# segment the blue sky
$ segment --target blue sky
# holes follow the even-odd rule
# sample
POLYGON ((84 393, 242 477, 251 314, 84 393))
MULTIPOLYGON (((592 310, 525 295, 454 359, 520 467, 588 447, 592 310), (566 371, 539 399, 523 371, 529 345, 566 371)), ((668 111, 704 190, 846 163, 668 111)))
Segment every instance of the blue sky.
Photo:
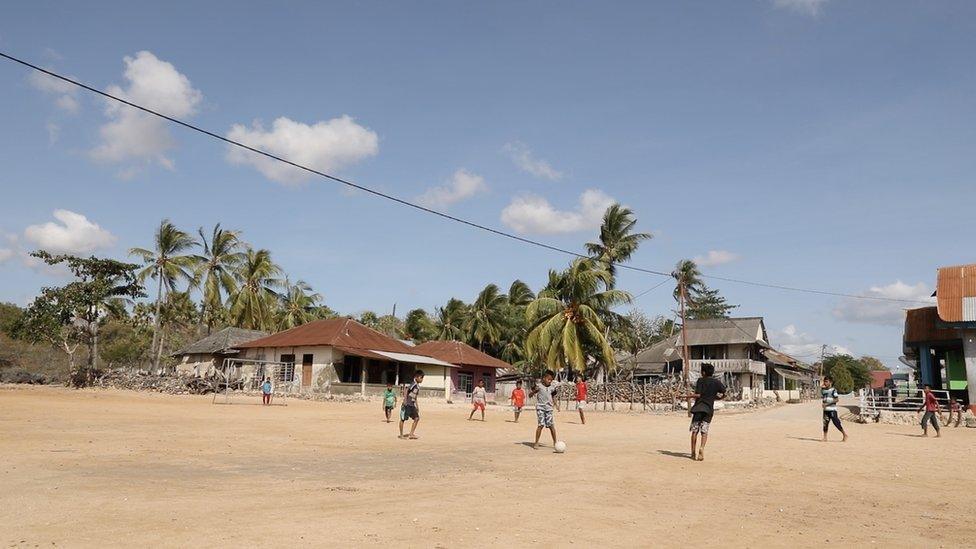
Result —
MULTIPOLYGON (((632 264, 667 272, 680 257, 703 257, 705 274, 850 293, 915 299, 931 293, 937 266, 976 260, 966 246, 976 234, 965 205, 973 201, 976 131, 976 4, 964 1, 758 0, 737 2, 624 3, 564 2, 362 2, 324 5, 169 2, 164 5, 17 3, 1 9, 0 49, 338 175, 467 218, 575 250, 596 236, 597 213, 612 199, 634 208, 641 228, 656 233, 632 264)), ((550 267, 563 267, 568 258, 475 231, 253 160, 203 136, 161 124, 3 62, 0 66, 0 300, 26 304, 42 285, 58 283, 59 277, 23 259, 36 246, 122 257, 130 246, 148 246, 152 230, 164 216, 188 231, 216 224, 240 230, 253 246, 268 248, 293 279, 306 279, 339 311, 430 309, 454 296, 469 300, 488 282, 506 286, 518 277, 538 288, 550 267)), ((900 305, 780 291, 713 281, 744 315, 763 315, 773 343, 806 358, 824 343, 894 363, 900 352, 900 305)), ((674 307, 667 284, 635 301, 648 314, 667 314, 674 307)), ((656 277, 624 271, 619 285, 637 294, 659 283, 656 277)))

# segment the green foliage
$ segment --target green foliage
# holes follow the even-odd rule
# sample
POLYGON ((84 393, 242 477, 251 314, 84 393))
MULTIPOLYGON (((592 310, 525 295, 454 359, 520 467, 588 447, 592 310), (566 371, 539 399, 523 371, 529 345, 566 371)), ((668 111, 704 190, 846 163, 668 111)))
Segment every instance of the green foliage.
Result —
POLYGON ((239 270, 235 274, 239 290, 231 299, 230 315, 234 325, 241 328, 270 331, 274 329, 274 317, 279 301, 277 290, 281 289, 285 284, 281 277, 283 273, 280 267, 272 261, 270 252, 265 249, 256 250, 248 249, 239 270))
POLYGON ((315 318, 313 314, 317 303, 321 299, 321 295, 312 291, 312 287, 300 279, 296 284, 285 283, 286 291, 282 297, 282 302, 278 314, 277 329, 286 330, 309 322, 315 318))
POLYGON ((107 363, 108 367, 127 366, 135 366, 148 362, 152 333, 150 328, 138 325, 134 322, 113 319, 108 321, 101 329, 101 343, 99 351, 100 357, 107 363))
POLYGON ((233 296, 237 290, 237 283, 234 275, 246 256, 242 251, 243 244, 239 239, 239 232, 221 229, 219 222, 214 228, 209 240, 201 227, 198 232, 203 253, 195 258, 197 264, 195 278, 201 283, 202 297, 201 303, 203 320, 209 328, 226 321, 229 316, 224 305, 224 296, 233 296))
POLYGON ((709 288, 703 283, 692 288, 690 292, 686 314, 687 318, 698 320, 720 318, 728 318, 731 311, 739 306, 727 304, 725 297, 721 296, 718 290, 709 288))
POLYGON ((599 262, 610 275, 609 287, 613 288, 615 284, 616 265, 629 260, 638 248, 641 242, 653 238, 650 233, 632 233, 636 223, 636 219, 631 210, 618 204, 613 204, 605 211, 599 237, 599 242, 586 244, 587 253, 594 259, 599 262))
POLYGON ((84 258, 68 255, 52 255, 42 250, 31 254, 50 265, 65 264, 76 279, 63 287, 44 287, 41 294, 24 313, 15 331, 21 339, 32 342, 46 341, 68 354, 72 381, 76 386, 91 382, 97 363, 95 354, 100 320, 108 310, 116 308, 119 299, 134 299, 145 295, 134 271, 137 266, 109 259, 84 258), (85 370, 76 370, 74 366, 74 353, 79 343, 85 344, 89 349, 85 370))
POLYGON ((433 320, 424 309, 418 308, 408 312, 405 318, 404 325, 404 335, 415 342, 420 343, 436 339, 437 329, 433 320))
POLYGON ((468 316, 464 324, 464 328, 469 340, 477 343, 476 347, 483 350, 485 345, 492 346, 499 342, 504 322, 505 309, 508 304, 508 297, 500 292, 499 288, 494 284, 489 284, 480 292, 475 301, 468 310, 468 316))
POLYGON ((11 336, 16 326, 23 316, 23 309, 14 304, 8 303, 0 303, 0 332, 11 336))
POLYGON ((550 272, 549 284, 525 310, 529 329, 525 345, 526 354, 549 367, 557 370, 567 366, 576 371, 585 371, 587 364, 587 355, 592 356, 601 364, 612 370, 616 367, 615 357, 606 333, 606 325, 603 319, 612 315, 611 307, 631 301, 629 293, 611 288, 612 276, 603 265, 590 259, 580 259, 573 261, 567 269, 560 273, 550 272))
POLYGON ((866 362, 862 359, 857 359, 849 355, 844 354, 840 355, 834 355, 826 357, 823 364, 824 374, 835 378, 835 384, 841 392, 840 382, 837 379, 837 375, 845 375, 851 379, 850 387, 842 392, 849 392, 850 390, 869 386, 871 382, 870 367, 872 363, 870 360, 866 362))
POLYGON ((846 363, 837 363, 831 369, 829 375, 833 380, 834 386, 840 393, 850 393, 857 385, 848 364, 846 363))

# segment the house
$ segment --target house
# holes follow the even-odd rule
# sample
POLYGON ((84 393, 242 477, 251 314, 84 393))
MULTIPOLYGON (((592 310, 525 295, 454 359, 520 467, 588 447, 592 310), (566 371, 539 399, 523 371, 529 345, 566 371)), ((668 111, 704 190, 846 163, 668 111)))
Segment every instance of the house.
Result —
POLYGON ((495 400, 497 370, 513 368, 510 364, 486 354, 464 343, 457 341, 430 341, 418 345, 413 348, 416 352, 453 364, 456 368, 451 371, 451 389, 452 399, 463 400, 470 397, 471 392, 477 381, 484 380, 490 402, 495 400))
POLYGON ((880 371, 882 370, 873 370, 869 372, 871 377, 870 388, 872 390, 883 390, 892 386, 893 386, 893 381, 892 372, 888 370, 880 371))
POLYGON ((178 375, 201 377, 211 376, 222 363, 225 358, 237 356, 240 352, 237 345, 269 335, 267 332, 230 327, 226 327, 175 352, 171 356, 178 360, 176 371, 178 375))
POLYGON ((976 264, 939 268, 936 293, 937 306, 906 310, 903 346, 906 359, 916 370, 919 385, 929 385, 936 389, 949 391, 951 398, 960 400, 976 412, 976 264))
MULTIPOLYGON (((794 358, 770 347, 763 317, 740 317, 697 320, 688 320, 686 328, 690 366, 689 377, 692 381, 699 377, 701 364, 709 363, 715 366, 716 376, 723 380, 733 394, 741 394, 742 401, 763 397, 776 397, 787 400, 799 397, 799 386, 812 383, 813 371, 794 358)), ((682 372, 683 345, 680 332, 630 357, 621 360, 621 365, 632 370, 634 380, 646 380, 677 375, 682 372)))
POLYGON ((277 380, 276 388, 287 391, 304 392, 322 392, 336 394, 380 394, 389 382, 397 385, 410 383, 417 368, 425 372, 420 395, 450 398, 453 364, 423 354, 412 347, 348 318, 338 318, 315 321, 240 345, 244 353, 240 358, 253 361, 267 361, 294 365, 277 380))

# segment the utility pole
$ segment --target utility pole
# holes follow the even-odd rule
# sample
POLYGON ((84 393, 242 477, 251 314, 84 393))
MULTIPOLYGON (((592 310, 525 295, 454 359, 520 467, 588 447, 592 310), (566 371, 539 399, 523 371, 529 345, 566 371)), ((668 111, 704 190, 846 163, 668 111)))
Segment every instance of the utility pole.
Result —
POLYGON ((818 374, 819 380, 822 386, 824 374, 824 362, 826 353, 827 345, 823 343, 821 350, 821 358, 818 370, 818 374))
POLYGON ((690 361, 686 333, 686 324, 687 324, 685 303, 686 301, 686 288, 683 280, 679 280, 679 289, 680 303, 682 322, 682 329, 681 333, 683 352, 683 379, 685 387, 690 387, 689 379, 690 361))

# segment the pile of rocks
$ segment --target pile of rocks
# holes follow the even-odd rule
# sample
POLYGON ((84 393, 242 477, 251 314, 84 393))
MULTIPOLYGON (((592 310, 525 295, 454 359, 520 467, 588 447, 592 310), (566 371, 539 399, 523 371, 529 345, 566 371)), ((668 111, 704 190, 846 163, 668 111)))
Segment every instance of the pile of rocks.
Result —
POLYGON ((113 370, 104 373, 95 379, 93 386, 99 387, 141 391, 150 391, 176 395, 195 394, 205 394, 214 392, 214 384, 213 380, 165 374, 161 375, 155 375, 139 372, 119 370, 113 370))

